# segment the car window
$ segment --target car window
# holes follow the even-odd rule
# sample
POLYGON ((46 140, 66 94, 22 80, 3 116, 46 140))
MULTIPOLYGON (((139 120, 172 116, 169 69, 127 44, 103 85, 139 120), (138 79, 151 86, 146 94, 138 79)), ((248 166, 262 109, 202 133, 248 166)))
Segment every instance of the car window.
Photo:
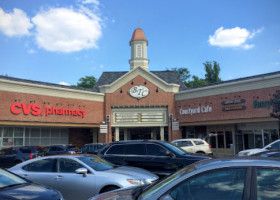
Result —
POLYGON ((207 172, 191 178, 184 182, 181 182, 170 191, 169 194, 173 199, 179 200, 202 199, 218 199, 237 200, 242 199, 243 195, 244 186, 246 173, 246 168, 239 169, 224 169, 207 172))
POLYGON ((122 145, 113 145, 113 147, 112 145, 106 153, 107 154, 124 154, 124 146, 122 145))
POLYGON ((204 145, 204 142, 202 141, 197 140, 193 140, 193 141, 195 144, 196 145, 204 145))
POLYGON ((102 171, 109 170, 115 167, 115 165, 105 160, 98 157, 88 156, 80 156, 82 157, 78 157, 78 159, 96 171, 102 171))
POLYGON ((25 171, 40 172, 52 172, 56 171, 54 169, 54 159, 41 159, 43 160, 38 160, 28 164, 23 167, 23 168, 25 171))
POLYGON ((127 154, 132 155, 146 155, 145 148, 145 144, 128 144, 126 145, 125 146, 125 152, 126 156, 127 154))
POLYGON ((257 199, 266 200, 279 200, 280 198, 280 170, 278 169, 257 169, 257 199))
POLYGON ((178 146, 181 147, 193 146, 192 142, 190 141, 181 141, 181 144, 178 146))
POLYGON ((167 150, 159 145, 155 144, 146 144, 147 154, 148 155, 162 156, 166 156, 167 150))
POLYGON ((65 158, 61 158, 57 160, 58 164, 58 172, 67 173, 75 173, 76 169, 81 168, 85 167, 84 166, 78 162, 74 160, 65 158))
POLYGON ((20 184, 24 184, 28 182, 23 179, 11 173, 9 173, 9 172, 2 169, 0 169, 0 187, 1 189, 7 187, 12 186, 10 185, 20 184))
POLYGON ((24 148, 20 148, 20 151, 23 153, 30 153, 34 152, 34 149, 32 152, 32 149, 30 148, 26 148, 22 147, 24 148))
POLYGON ((280 141, 276 142, 275 143, 271 145, 271 149, 280 149, 280 141))

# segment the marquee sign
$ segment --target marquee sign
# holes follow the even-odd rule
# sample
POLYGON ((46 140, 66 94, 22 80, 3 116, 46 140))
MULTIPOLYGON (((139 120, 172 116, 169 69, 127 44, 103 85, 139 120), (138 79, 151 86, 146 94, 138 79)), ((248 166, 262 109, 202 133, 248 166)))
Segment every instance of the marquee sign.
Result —
POLYGON ((129 90, 129 94, 133 97, 139 99, 143 98, 149 95, 150 92, 148 88, 144 86, 138 85, 139 86, 134 86, 129 90))

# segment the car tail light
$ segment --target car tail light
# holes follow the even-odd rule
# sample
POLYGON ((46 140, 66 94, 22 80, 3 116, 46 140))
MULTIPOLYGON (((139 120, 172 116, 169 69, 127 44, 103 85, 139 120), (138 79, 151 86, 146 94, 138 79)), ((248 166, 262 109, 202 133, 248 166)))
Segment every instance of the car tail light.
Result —
POLYGON ((209 145, 210 150, 211 149, 211 145, 209 145))
POLYGON ((33 154, 31 152, 30 154, 30 159, 34 158, 33 157, 33 154))

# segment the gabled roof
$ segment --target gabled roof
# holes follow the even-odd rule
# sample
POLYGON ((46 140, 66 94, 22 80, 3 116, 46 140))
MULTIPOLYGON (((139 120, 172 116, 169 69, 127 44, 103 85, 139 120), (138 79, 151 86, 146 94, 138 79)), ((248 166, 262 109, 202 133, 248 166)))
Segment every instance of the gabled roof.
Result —
MULTIPOLYGON (((169 84, 176 84, 180 86, 179 91, 183 91, 187 89, 187 88, 183 82, 181 81, 176 72, 172 71, 150 71, 151 73, 163 81, 169 84)), ((123 76, 129 72, 122 72, 103 72, 101 76, 98 80, 93 89, 94 92, 100 92, 99 86, 109 85, 123 76)))

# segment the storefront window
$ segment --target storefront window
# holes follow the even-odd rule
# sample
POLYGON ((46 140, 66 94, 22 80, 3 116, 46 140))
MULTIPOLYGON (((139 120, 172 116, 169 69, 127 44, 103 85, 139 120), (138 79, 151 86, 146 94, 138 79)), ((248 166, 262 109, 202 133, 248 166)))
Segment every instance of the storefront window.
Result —
POLYGON ((232 132, 230 131, 225 131, 226 143, 226 148, 231 148, 232 143, 233 145, 232 132))
POLYGON ((224 148, 224 132, 219 131, 217 132, 218 142, 218 148, 224 148))

